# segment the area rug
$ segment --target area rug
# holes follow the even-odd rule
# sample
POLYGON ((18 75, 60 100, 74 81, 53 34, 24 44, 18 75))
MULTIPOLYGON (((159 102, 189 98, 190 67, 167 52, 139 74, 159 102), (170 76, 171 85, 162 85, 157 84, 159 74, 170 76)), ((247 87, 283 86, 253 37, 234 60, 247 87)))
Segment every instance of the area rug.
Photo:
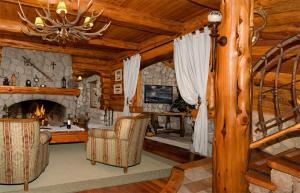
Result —
POLYGON ((146 137, 147 139, 163 143, 179 147, 189 150, 190 150, 192 143, 192 135, 189 133, 185 134, 185 136, 184 137, 180 137, 179 134, 175 133, 164 133, 151 137, 146 137))
MULTIPOLYGON (((128 168, 128 173, 124 174, 122 168, 97 163, 95 166, 91 165, 89 160, 86 160, 85 149, 85 144, 81 143, 75 143, 73 144, 68 144, 50 145, 50 157, 49 164, 46 169, 39 178, 29 184, 29 189, 28 193, 64 193, 73 192, 96 188, 107 187, 124 184, 160 178, 169 177, 172 167, 178 163, 172 161, 147 152, 143 152, 141 164, 128 168)), ((0 193, 16 193, 23 192, 23 185, 0 185, 0 193)))

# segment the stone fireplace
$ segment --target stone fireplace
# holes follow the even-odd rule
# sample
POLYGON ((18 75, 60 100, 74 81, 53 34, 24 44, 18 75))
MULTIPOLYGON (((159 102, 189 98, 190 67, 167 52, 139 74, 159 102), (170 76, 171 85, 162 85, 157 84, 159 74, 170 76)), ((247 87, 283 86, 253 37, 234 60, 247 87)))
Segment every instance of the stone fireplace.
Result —
POLYGON ((8 107, 10 116, 18 118, 28 118, 33 111, 35 110, 37 105, 41 106, 43 104, 49 117, 52 122, 58 122, 62 121, 68 117, 69 113, 72 118, 76 114, 77 102, 77 96, 62 95, 38 94, 0 94, 0 104, 4 105, 4 104, 8 107))
MULTIPOLYGON (((104 111, 99 109, 100 105, 101 87, 101 77, 95 74, 95 75, 86 78, 78 84, 76 84, 80 90, 80 95, 78 96, 58 93, 44 94, 39 94, 34 92, 30 93, 17 93, 19 92, 4 93, 0 94, 0 118, 6 113, 2 110, 4 106, 9 107, 12 117, 24 117, 28 116, 33 108, 42 101, 50 104, 56 106, 54 110, 49 110, 45 104, 46 112, 48 111, 50 119, 55 122, 66 119, 69 114, 71 118, 75 116, 79 117, 88 115, 91 120, 95 120, 103 122, 104 111), (95 94, 93 105, 91 105, 91 94, 95 94), (96 92, 91 92, 94 88, 96 92), (28 104, 29 100, 32 104, 28 104), (94 86, 91 87, 92 82, 94 86), (30 108, 29 113, 28 108, 30 108)), ((72 76, 72 59, 71 55, 52 52, 46 52, 33 50, 4 47, 2 49, 2 57, 0 67, 0 77, 6 77, 10 80, 13 74, 16 76, 16 86, 25 87, 26 80, 30 80, 32 87, 44 85, 48 88, 61 88, 62 80, 63 76, 66 80, 66 88, 71 88, 75 85, 72 76), (31 66, 25 65, 23 56, 31 59, 31 61, 39 70, 31 66), (38 83, 34 82, 36 76, 38 79, 38 83), (44 72, 47 76, 43 76, 44 72)), ((3 79, 0 82, 2 84, 3 79)))
POLYGON ((17 103, 14 104, 8 107, 9 116, 13 118, 31 118, 37 116, 35 113, 38 111, 40 114, 43 109, 45 112, 43 116, 47 121, 50 125, 58 125, 64 121, 65 114, 66 110, 66 107, 58 103, 52 101, 46 100, 27 100, 29 101, 24 101, 17 103))

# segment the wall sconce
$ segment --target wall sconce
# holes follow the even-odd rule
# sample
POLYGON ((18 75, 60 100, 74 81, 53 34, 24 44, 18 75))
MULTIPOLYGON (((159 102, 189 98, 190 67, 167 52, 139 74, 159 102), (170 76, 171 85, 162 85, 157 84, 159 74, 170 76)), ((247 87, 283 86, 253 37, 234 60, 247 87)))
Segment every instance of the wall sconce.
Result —
POLYGON ((219 39, 218 29, 218 25, 221 23, 222 17, 222 15, 220 11, 211 11, 208 15, 208 19, 209 25, 211 28, 211 32, 210 36, 212 37, 212 59, 211 72, 215 71, 216 61, 216 46, 218 42, 221 46, 223 46, 227 44, 227 37, 223 36, 222 35, 219 39))
POLYGON ((77 81, 82 81, 83 79, 81 75, 80 75, 77 77, 77 81))

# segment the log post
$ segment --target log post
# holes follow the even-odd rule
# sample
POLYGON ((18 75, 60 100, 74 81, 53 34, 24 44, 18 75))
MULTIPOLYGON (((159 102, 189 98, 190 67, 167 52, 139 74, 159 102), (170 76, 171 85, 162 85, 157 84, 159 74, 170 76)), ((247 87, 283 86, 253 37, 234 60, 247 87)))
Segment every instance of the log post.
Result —
POLYGON ((221 10, 223 17, 220 27, 220 36, 226 36, 228 40, 227 45, 222 47, 218 46, 217 60, 216 79, 215 85, 216 87, 216 125, 213 146, 213 193, 248 193, 248 185, 244 177, 248 167, 249 149, 249 89, 250 67, 251 63, 250 46, 250 10, 251 2, 248 0, 221 0, 221 10))

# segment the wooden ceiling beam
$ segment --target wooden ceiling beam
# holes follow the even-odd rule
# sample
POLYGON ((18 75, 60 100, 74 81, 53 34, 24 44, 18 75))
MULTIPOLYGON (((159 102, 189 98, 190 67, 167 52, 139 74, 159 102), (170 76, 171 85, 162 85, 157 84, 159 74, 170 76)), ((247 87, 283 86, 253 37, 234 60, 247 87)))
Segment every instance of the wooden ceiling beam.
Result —
POLYGON ((109 66, 107 65, 113 66, 111 65, 115 64, 115 61, 113 60, 104 60, 96 58, 88 58, 80 56, 73 56, 72 59, 72 63, 80 63, 93 64, 97 66, 100 65, 109 66))
MULTIPOLYGON (((100 2, 94 2, 91 9, 100 11, 103 10, 102 16, 107 17, 112 20, 112 24, 116 23, 124 26, 152 32, 164 34, 174 34, 182 32, 182 27, 180 22, 169 20, 157 18, 150 15, 146 14, 130 9, 118 6, 110 5, 100 2)), ((23 0, 20 2, 24 5, 30 6, 36 8, 41 8, 41 6, 46 7, 46 1, 43 2, 34 0, 23 0)), ((77 14, 77 4, 75 3, 66 5, 70 14, 77 14)), ((3 1, 17 4, 19 1, 11 0, 3 0, 3 1)), ((81 3, 82 5, 88 3, 85 1, 81 3)), ((50 7, 54 10, 54 5, 50 7)))
POLYGON ((89 49, 84 49, 68 47, 66 48, 54 45, 47 45, 33 42, 29 42, 18 40, 8 39, 4 38, 0 38, 0 46, 5 47, 24 48, 28 49, 44 51, 51 52, 56 52, 63 53, 80 56, 90 57, 95 58, 95 57, 104 59, 109 60, 113 58, 114 58, 114 54, 102 51, 98 51, 89 49))
POLYGON ((83 63, 72 63, 73 68, 77 70, 78 71, 85 71, 89 72, 92 71, 90 72, 97 71, 109 71, 111 70, 110 66, 95 65, 91 64, 83 63))
POLYGON ((104 46, 113 48, 117 48, 127 50, 138 50, 139 48, 139 44, 132 42, 130 42, 119 40, 108 38, 102 37, 99 39, 92 39, 88 41, 89 46, 90 45, 97 46, 104 46))
POLYGON ((204 27, 204 26, 208 24, 208 20, 207 18, 209 11, 208 9, 204 9, 202 13, 190 20, 184 23, 183 28, 184 28, 184 32, 185 34, 190 33, 196 30, 204 27))
MULTIPOLYGON (((143 69, 151 65, 161 61, 165 61, 169 59, 173 58, 173 42, 168 42, 170 43, 165 44, 150 50, 143 53, 141 53, 141 62, 140 69, 143 69)), ((122 61, 117 62, 112 68, 112 70, 116 70, 117 69, 122 68, 122 61)))
MULTIPOLYGON (((123 49, 134 50, 138 50, 139 48, 139 44, 136 43, 119 40, 115 40, 115 39, 101 37, 100 39, 92 39, 87 41, 88 44, 94 46, 104 46, 114 48, 123 49)), ((0 31, 23 34, 22 29, 22 25, 20 22, 9 20, 5 20, 1 19, 0 26, 0 31)))
POLYGON ((189 0, 189 1, 198 5, 206 7, 211 9, 218 10, 220 9, 220 0, 189 0))
POLYGON ((208 11, 206 8, 203 12, 193 19, 183 24, 183 29, 184 33, 171 36, 162 35, 158 36, 156 36, 141 43, 140 44, 140 50, 138 51, 129 51, 121 52, 117 59, 116 58, 117 64, 121 62, 122 62, 122 60, 137 53, 139 53, 147 57, 154 56, 153 61, 149 58, 146 60, 148 61, 146 65, 154 61, 159 61, 156 59, 166 60, 173 56, 169 54, 174 52, 173 51, 173 40, 177 38, 186 33, 189 33, 195 31, 196 29, 203 28, 203 26, 207 24, 207 17, 208 11), (161 56, 157 56, 160 55, 154 52, 157 52, 154 50, 158 50, 163 52, 161 56), (147 52, 151 53, 155 53, 156 54, 149 54, 148 56, 147 52), (172 47, 172 50, 167 50, 172 47), (167 47, 168 49, 165 48, 167 47), (163 53, 166 52, 168 53, 163 53))

